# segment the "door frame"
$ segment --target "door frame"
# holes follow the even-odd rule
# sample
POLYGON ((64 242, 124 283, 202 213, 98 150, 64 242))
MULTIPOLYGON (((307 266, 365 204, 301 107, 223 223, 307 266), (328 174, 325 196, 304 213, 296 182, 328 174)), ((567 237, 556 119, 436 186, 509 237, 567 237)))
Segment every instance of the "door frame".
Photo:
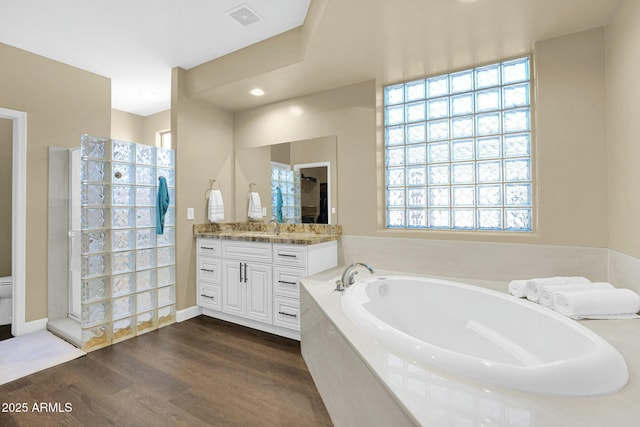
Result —
POLYGON ((332 198, 331 189, 331 161, 321 161, 323 162, 308 163, 294 164, 294 171, 300 171, 300 169, 310 168, 325 167, 327 168, 327 218, 328 220, 327 225, 332 224, 332 213, 331 196, 332 198))
POLYGON ((13 124, 12 159, 12 265, 13 288, 12 293, 12 320, 11 327, 12 335, 17 336, 33 331, 27 329, 26 318, 26 188, 27 128, 27 113, 15 110, 0 108, 0 118, 12 120, 13 124))

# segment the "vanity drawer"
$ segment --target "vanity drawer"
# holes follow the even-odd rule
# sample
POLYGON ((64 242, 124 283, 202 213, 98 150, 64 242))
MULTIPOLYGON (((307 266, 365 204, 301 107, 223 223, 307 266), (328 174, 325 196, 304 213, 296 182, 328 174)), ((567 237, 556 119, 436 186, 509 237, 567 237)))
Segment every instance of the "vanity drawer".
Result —
POLYGON ((227 240, 222 242, 222 253, 224 258, 230 258, 242 261, 253 261, 271 263, 272 261, 272 250, 271 243, 261 242, 247 242, 227 240))
POLYGON ((273 246, 273 257, 274 263, 279 264, 295 266, 306 268, 306 259, 307 249, 305 245, 297 245, 275 244, 273 246))
POLYGON ((198 279, 207 281, 215 283, 221 283, 222 276, 221 261, 220 259, 204 257, 198 257, 198 279))
POLYGON ((221 254, 221 241, 216 239, 204 239, 200 238, 197 242, 198 246, 198 256, 203 257, 219 257, 221 254))
POLYGON ((200 306, 216 310, 221 310, 221 294, 222 296, 221 286, 211 283, 205 282, 201 282, 199 288, 199 293, 197 297, 199 307, 200 306))
POLYGON ((274 325, 298 331, 300 330, 300 307, 299 300, 280 296, 274 296, 274 308, 273 323, 274 325))
POLYGON ((300 280, 306 276, 306 270, 302 268, 296 268, 274 265, 274 295, 283 296, 299 299, 300 280))

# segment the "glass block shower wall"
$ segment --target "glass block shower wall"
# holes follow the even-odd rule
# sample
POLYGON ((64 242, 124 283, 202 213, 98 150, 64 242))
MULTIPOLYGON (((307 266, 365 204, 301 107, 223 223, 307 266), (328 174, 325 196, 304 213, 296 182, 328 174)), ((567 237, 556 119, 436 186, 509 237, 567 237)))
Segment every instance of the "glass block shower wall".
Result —
POLYGON ((277 188, 280 188, 282 196, 282 214, 284 223, 301 223, 301 195, 300 172, 272 164, 271 171, 272 171, 271 182, 271 193, 272 215, 275 217, 277 209, 277 188))
POLYGON ((175 154, 173 150, 85 135, 82 139, 81 182, 82 274, 82 309, 81 318, 83 350, 91 351, 175 322, 175 154), (159 177, 165 177, 169 191, 170 205, 165 217, 164 234, 156 234, 156 208, 159 177))

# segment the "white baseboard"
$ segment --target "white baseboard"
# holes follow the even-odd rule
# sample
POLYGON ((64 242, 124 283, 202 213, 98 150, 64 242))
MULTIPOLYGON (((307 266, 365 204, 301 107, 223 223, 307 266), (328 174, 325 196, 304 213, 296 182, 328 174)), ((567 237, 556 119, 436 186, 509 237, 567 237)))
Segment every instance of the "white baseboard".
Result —
POLYGON ((16 336, 23 335, 43 330, 46 330, 48 318, 42 318, 31 321, 25 322, 18 326, 18 325, 13 324, 12 335, 16 336))
POLYGON ((182 322, 195 317, 201 314, 201 308, 198 306, 194 306, 181 310, 177 310, 176 313, 176 321, 178 322, 182 322))
POLYGON ((237 316, 206 308, 202 308, 202 314, 208 316, 233 323, 250 328, 300 341, 300 332, 294 330, 273 325, 237 316))

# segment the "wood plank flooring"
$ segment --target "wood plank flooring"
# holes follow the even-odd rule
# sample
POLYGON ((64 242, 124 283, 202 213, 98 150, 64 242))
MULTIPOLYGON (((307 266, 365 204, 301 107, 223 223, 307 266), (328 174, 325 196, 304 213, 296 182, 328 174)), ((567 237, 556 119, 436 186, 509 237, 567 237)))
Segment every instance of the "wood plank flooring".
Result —
POLYGON ((204 316, 200 316, 93 352, 81 358, 0 386, 0 426, 262 426, 332 426, 331 421, 300 353, 299 342, 246 328, 204 316), (5 412, 11 403, 27 403, 28 412, 5 412), (46 411, 35 411, 41 403, 50 404, 46 411))
POLYGON ((13 337, 11 333, 11 326, 10 324, 8 325, 1 325, 0 328, 0 341, 3 340, 8 339, 13 337))

